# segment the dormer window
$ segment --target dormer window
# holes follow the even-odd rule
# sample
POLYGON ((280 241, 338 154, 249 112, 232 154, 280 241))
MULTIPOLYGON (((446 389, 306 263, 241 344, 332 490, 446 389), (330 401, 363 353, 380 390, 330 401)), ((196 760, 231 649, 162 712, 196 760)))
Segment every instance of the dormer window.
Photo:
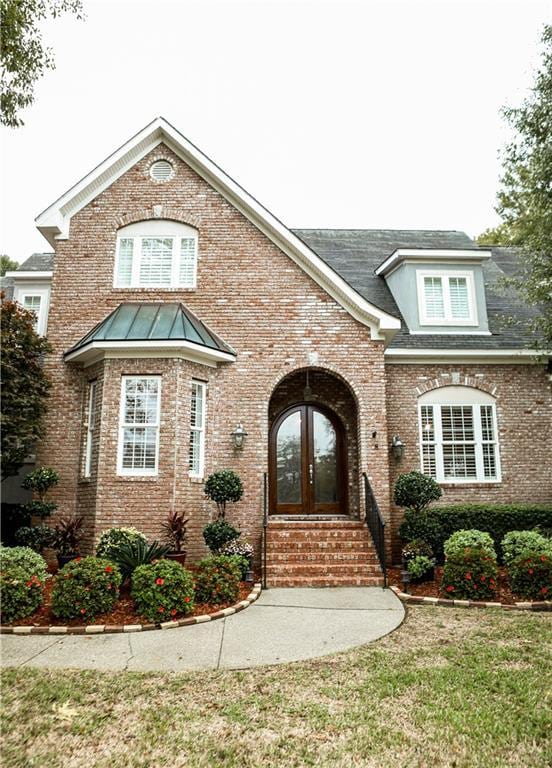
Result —
POLYGON ((197 231, 188 225, 162 220, 151 220, 129 225, 119 230, 117 240, 114 287, 121 288, 185 288, 192 289, 196 287, 197 256, 197 231))
POLYGON ((475 293, 473 272, 465 271, 460 272, 446 271, 433 271, 417 270, 417 280, 419 319, 420 325, 455 325, 474 326, 478 324, 476 308, 475 293))

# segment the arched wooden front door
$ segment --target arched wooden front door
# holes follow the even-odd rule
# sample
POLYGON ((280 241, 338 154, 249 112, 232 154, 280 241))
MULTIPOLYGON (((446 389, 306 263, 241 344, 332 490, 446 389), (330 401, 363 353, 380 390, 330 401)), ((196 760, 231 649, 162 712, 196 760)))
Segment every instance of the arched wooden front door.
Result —
POLYGON ((302 403, 292 406, 280 414, 272 426, 270 436, 270 514, 285 514, 316 515, 346 513, 346 496, 347 482, 345 436, 343 425, 334 412, 322 406, 302 403))

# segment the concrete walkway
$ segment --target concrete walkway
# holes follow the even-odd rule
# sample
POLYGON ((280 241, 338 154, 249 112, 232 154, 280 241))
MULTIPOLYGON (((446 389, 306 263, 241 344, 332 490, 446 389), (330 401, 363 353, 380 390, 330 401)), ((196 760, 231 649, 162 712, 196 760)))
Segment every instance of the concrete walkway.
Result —
POLYGON ((181 628, 140 633, 87 636, 26 636, 0 635, 2 666, 23 666, 47 668, 71 668, 122 671, 183 671, 203 669, 242 669, 262 665, 270 665, 318 657, 359 646, 380 638, 400 625, 404 616, 404 607, 391 591, 378 588, 358 588, 292 589, 275 588, 263 592, 257 602, 243 612, 217 621, 181 628))

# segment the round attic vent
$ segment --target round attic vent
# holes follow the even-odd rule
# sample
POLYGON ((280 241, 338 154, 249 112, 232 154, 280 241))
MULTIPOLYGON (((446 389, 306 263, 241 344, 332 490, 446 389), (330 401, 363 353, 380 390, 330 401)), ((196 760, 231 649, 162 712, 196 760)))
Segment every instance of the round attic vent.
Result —
POLYGON ((173 173, 173 166, 168 161, 164 160, 161 160, 154 162, 150 168, 150 174, 151 178, 157 181, 167 181, 172 177, 173 173))

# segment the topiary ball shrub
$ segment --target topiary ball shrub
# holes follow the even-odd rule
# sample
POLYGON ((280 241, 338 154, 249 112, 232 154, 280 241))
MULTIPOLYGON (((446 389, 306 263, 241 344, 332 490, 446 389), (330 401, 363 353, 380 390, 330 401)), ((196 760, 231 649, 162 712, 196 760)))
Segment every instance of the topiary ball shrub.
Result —
POLYGON ((52 612, 56 617, 66 619, 82 618, 83 622, 94 620, 96 616, 106 613, 112 610, 119 596, 119 589, 122 579, 118 567, 106 559, 89 556, 82 558, 77 558, 71 561, 58 571, 52 592, 52 612))
POLYGON ((216 502, 219 516, 224 518, 227 501, 234 503, 241 499, 243 494, 243 485, 239 476, 233 470, 220 470, 210 475, 205 482, 204 491, 207 497, 216 502))
POLYGON ((150 564, 137 566, 132 576, 132 585, 131 592, 137 613, 156 623, 173 619, 181 615, 186 615, 192 612, 194 607, 194 586, 192 574, 181 565, 173 561, 167 560, 159 560, 150 564))
POLYGON ((0 615, 2 623, 8 623, 31 615, 43 604, 43 581, 34 574, 30 575, 24 568, 13 563, 2 565, 0 572, 0 582, 1 598, 0 615))
POLYGON ((0 546, 0 571, 8 567, 14 565, 22 568, 29 577, 35 575, 40 581, 44 582, 48 576, 46 560, 38 553, 28 547, 6 547, 0 546))
POLYGON ((236 601, 239 595, 240 567, 233 556, 218 555, 206 558, 200 561, 196 575, 195 596, 198 603, 220 604, 236 601))
POLYGON ((223 519, 219 519, 205 526, 203 532, 203 536, 206 544, 212 553, 218 553, 223 547, 236 539, 241 535, 239 530, 223 519))
POLYGON ((96 549, 96 557, 106 558, 110 560, 116 560, 119 550, 122 545, 131 545, 139 541, 146 543, 146 539, 145 535, 133 527, 115 527, 103 531, 100 535, 96 549))
POLYGON ((534 551, 526 549, 510 561, 507 568, 512 592, 517 596, 531 600, 550 600, 552 596, 552 551, 534 551))
POLYGON ((460 530, 451 535, 444 544, 444 551, 445 559, 453 557, 457 554, 463 552, 467 547, 483 549, 488 552, 488 554, 496 560, 496 553, 492 537, 488 533, 474 529, 468 530, 460 530))
POLYGON ((501 543, 504 563, 508 567, 510 563, 526 550, 536 554, 550 554, 552 551, 552 541, 546 538, 537 531, 527 530, 523 531, 511 531, 504 537, 501 543))
POLYGON ((416 471, 400 475, 397 479, 394 485, 394 501, 398 506, 407 508, 419 512, 426 508, 431 502, 440 498, 442 494, 441 488, 434 479, 421 473, 416 471))
POLYGON ((45 525, 39 525, 37 526, 25 526, 18 529, 14 534, 14 538, 17 545, 25 548, 29 548, 39 553, 45 548, 49 546, 53 543, 54 531, 49 527, 45 525))
POLYGON ((458 550, 445 561, 441 589, 447 598, 475 600, 481 601, 494 599, 497 582, 497 571, 496 557, 489 553, 488 549, 480 547, 467 547, 462 550, 458 550))

